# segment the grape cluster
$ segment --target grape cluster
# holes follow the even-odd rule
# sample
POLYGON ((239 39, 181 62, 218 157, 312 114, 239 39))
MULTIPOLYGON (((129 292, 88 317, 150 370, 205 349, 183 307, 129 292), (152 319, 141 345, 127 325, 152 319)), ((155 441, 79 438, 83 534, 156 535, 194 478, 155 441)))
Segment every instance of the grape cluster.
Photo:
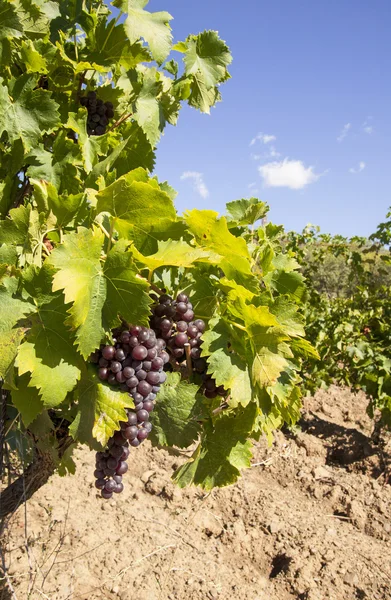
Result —
POLYGON ((158 302, 153 308, 153 316, 151 320, 151 325, 167 343, 167 348, 170 353, 178 362, 185 358, 185 344, 189 344, 190 351, 190 355, 193 360, 199 359, 201 355, 202 334, 205 329, 205 324, 203 320, 199 319, 194 320, 193 306, 185 293, 180 293, 174 302, 173 298, 165 294, 161 295, 158 302))
POLYGON ((166 380, 166 374, 163 370, 164 364, 169 361, 169 354, 165 351, 166 343, 163 339, 157 338, 155 332, 148 328, 137 326, 131 326, 128 330, 124 330, 113 340, 114 344, 102 346, 98 354, 90 359, 99 365, 98 375, 100 379, 129 393, 134 403, 134 409, 127 409, 127 421, 121 422, 120 428, 109 440, 107 449, 103 452, 98 452, 96 457, 95 484, 101 491, 102 498, 108 499, 112 497, 113 492, 118 493, 123 491, 122 476, 127 470, 127 460, 129 453, 129 445, 136 448, 147 438, 152 428, 149 418, 150 413, 154 407, 154 401, 162 383, 166 380))
POLYGON ((97 99, 96 92, 90 91, 86 96, 80 97, 80 101, 81 105, 87 108, 88 115, 87 124, 87 133, 90 135, 103 135, 105 132, 109 121, 114 115, 113 105, 110 101, 104 103, 101 99, 97 99))
POLYGON ((227 392, 223 385, 219 386, 216 386, 215 378, 214 380, 211 375, 207 374, 207 362, 205 358, 199 358, 193 362, 193 366, 196 371, 200 374, 203 382, 202 389, 201 387, 203 393, 207 398, 212 399, 218 396, 226 396, 227 392))

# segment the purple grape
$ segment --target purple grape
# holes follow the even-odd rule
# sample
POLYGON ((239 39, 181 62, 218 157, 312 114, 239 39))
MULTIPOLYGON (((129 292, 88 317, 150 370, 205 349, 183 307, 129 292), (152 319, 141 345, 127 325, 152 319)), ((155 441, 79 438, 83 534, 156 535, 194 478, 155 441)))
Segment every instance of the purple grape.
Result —
POLYGON ((176 309, 177 313, 182 314, 186 313, 187 309, 188 311, 187 303, 179 301, 176 307, 176 309))
POLYGON ((148 350, 147 358, 151 361, 152 360, 157 356, 157 353, 158 351, 155 343, 155 346, 149 349, 148 350))
POLYGON ((134 412, 130 412, 129 411, 128 416, 127 426, 132 425, 136 425, 138 421, 137 422, 137 417, 135 413, 134 412))
POLYGON ((115 489, 114 488, 114 493, 121 493, 123 491, 124 487, 123 483, 122 482, 118 482, 120 483, 117 483, 115 489))
POLYGON ((126 462, 125 461, 121 461, 118 466, 116 470, 116 473, 120 475, 122 475, 126 473, 128 469, 128 466, 126 462))
POLYGON ((140 331, 138 338, 139 342, 144 342, 148 340, 150 333, 149 335, 149 331, 144 329, 145 330, 140 331))
POLYGON ((164 351, 162 353, 161 351, 160 359, 161 357, 165 365, 166 364, 169 362, 170 358, 168 353, 164 351))
POLYGON ((199 332, 197 327, 193 324, 194 325, 189 325, 187 332, 187 335, 191 338, 196 338, 196 337, 199 332))
POLYGON ((166 381, 167 377, 166 373, 164 371, 160 373, 160 383, 162 384, 166 381))
POLYGON ((144 397, 146 397, 152 390, 152 386, 146 381, 140 381, 137 387, 137 391, 144 397))
POLYGON ((134 376, 135 374, 135 373, 134 369, 129 366, 125 366, 125 367, 123 370, 123 374, 126 380, 134 376))
POLYGON ((131 337, 129 332, 127 331, 123 331, 121 335, 121 340, 123 344, 129 344, 130 337, 131 337))
POLYGON ((116 349, 112 346, 105 346, 102 351, 102 354, 103 358, 109 361, 113 359, 115 355, 116 349))
POLYGON ((135 371, 136 373, 143 368, 143 361, 137 360, 133 360, 132 363, 132 367, 135 371))
POLYGON ((117 484, 116 483, 113 479, 109 479, 106 483, 105 486, 105 490, 109 492, 113 492, 117 484))
POLYGON ((160 328, 161 330, 166 332, 171 329, 172 325, 172 321, 166 318, 164 319, 162 319, 160 323, 160 328))
POLYGON ((97 479, 102 479, 104 476, 104 474, 102 470, 96 469, 94 472, 94 477, 97 479))
POLYGON ((115 458, 118 459, 122 457, 123 451, 123 446, 121 446, 114 444, 116 445, 113 445, 110 451, 111 455, 115 458))
POLYGON ((144 397, 139 393, 135 391, 136 392, 132 393, 132 396, 134 400, 135 404, 137 404, 144 401, 144 397))
POLYGON ((104 489, 106 482, 106 480, 102 478, 100 478, 95 481, 95 487, 100 490, 104 489))
POLYGON ((113 480, 117 483, 121 483, 122 481, 122 475, 119 475, 117 474, 113 476, 113 480))
POLYGON ((140 381, 145 380, 147 377, 147 372, 145 370, 141 369, 136 373, 137 380, 138 379, 140 381))
POLYGON ((183 357, 184 355, 184 349, 182 348, 174 348, 172 351, 172 353, 176 359, 179 359, 183 357))
POLYGON ((133 447, 138 447, 140 445, 140 441, 137 438, 133 440, 129 444, 133 447))
POLYGON ((177 302, 179 303, 183 303, 187 304, 188 300, 188 296, 184 293, 183 292, 179 294, 178 294, 177 298, 177 302))
POLYGON ((111 372, 108 376, 107 380, 110 385, 116 385, 118 383, 116 379, 116 375, 115 375, 112 373, 111 372))
POLYGON ((142 409, 143 409, 143 402, 141 402, 136 404, 135 405, 135 410, 136 412, 142 409))
POLYGON ((177 327, 177 331, 180 332, 186 332, 188 328, 188 324, 185 321, 181 320, 182 321, 178 321, 176 325, 177 327))
POLYGON ((148 413, 152 412, 154 408, 154 404, 152 401, 148 400, 143 403, 143 409, 147 411, 148 413))
POLYGON ((128 427, 124 430, 122 435, 127 439, 129 440, 133 439, 138 436, 137 435, 138 430, 137 426, 133 425, 128 427))
POLYGON ((188 340, 187 334, 185 333, 178 333, 175 337, 174 339, 176 346, 182 348, 184 345, 188 340))
POLYGON ((122 366, 120 362, 116 361, 112 361, 110 364, 110 368, 112 372, 113 373, 115 374, 122 370, 122 366))
POLYGON ((172 298, 168 295, 166 294, 162 294, 159 298, 159 303, 162 304, 169 304, 172 302, 172 298))
POLYGON ((206 328, 205 322, 201 319, 196 319, 194 322, 194 324, 197 328, 199 332, 203 333, 205 330, 205 326, 206 328))
POLYGON ((149 412, 146 410, 142 409, 137 412, 137 416, 139 423, 143 423, 144 421, 148 421, 149 417, 149 412))
POLYGON ((164 365, 164 362, 162 358, 158 357, 157 357, 153 359, 151 363, 151 367, 153 371, 158 371, 162 369, 164 365))
POLYGON ((123 452, 120 458, 121 458, 122 461, 128 460, 127 459, 129 456, 130 452, 128 447, 123 447, 123 452))
POLYGON ((99 366, 102 367, 108 367, 109 363, 109 361, 108 361, 102 357, 99 360, 99 366))
POLYGON ((157 317, 161 317, 165 315, 166 307, 164 304, 160 304, 155 307, 154 312, 157 317))
POLYGON ((133 348, 137 346, 139 342, 138 343, 138 338, 135 336, 131 336, 128 343, 131 348, 133 348))
POLYGON ((160 350, 164 350, 166 347, 166 343, 162 338, 158 338, 156 344, 157 349, 160 350))
POLYGON ((144 346, 139 345, 135 347, 134 346, 132 353, 132 357, 137 360, 143 360, 147 357, 148 351, 144 346))
POLYGON ((109 375, 109 372, 107 368, 103 367, 101 367, 98 371, 98 375, 99 379, 103 380, 107 380, 109 375))
POLYGON ((156 371, 150 371, 146 376, 146 378, 147 382, 153 386, 154 385, 156 385, 160 383, 160 373, 156 371))
POLYGON ((156 385, 158 386, 153 386, 152 389, 152 393, 156 394, 158 393, 160 389, 160 385, 156 385))
POLYGON ((190 354, 192 359, 194 360, 199 359, 201 355, 201 351, 200 348, 191 348, 190 354))
POLYGON ((126 380, 126 385, 130 388, 134 388, 138 385, 139 381, 138 381, 137 377, 133 376, 126 380))
POLYGON ((145 440, 148 436, 149 432, 144 428, 141 428, 138 432, 138 436, 137 436, 140 441, 141 441, 145 440))
POLYGON ((125 358, 125 353, 123 349, 119 348, 116 351, 115 357, 117 360, 118 361, 122 362, 125 358))
POLYGON ((141 330, 141 327, 139 326, 132 326, 129 331, 132 337, 133 336, 138 336, 141 330))
POLYGON ((124 440, 121 431, 116 431, 113 436, 114 442, 118 445, 122 446, 124 442, 124 440))
POLYGON ((124 371, 120 371, 116 373, 116 379, 119 383, 123 383, 125 382, 125 378, 123 372, 124 371))
POLYGON ((143 428, 147 430, 149 434, 151 432, 152 428, 152 423, 148 421, 144 423, 143 428))
POLYGON ((149 371, 150 371, 152 367, 152 363, 151 360, 146 360, 144 361, 143 362, 143 370, 148 372, 149 371))
POLYGON ((108 492, 106 489, 102 489, 101 494, 101 496, 105 499, 111 499, 113 494, 112 492, 108 492))
POLYGON ((113 457, 109 457, 107 461, 107 468, 113 469, 115 470, 118 464, 118 460, 115 458, 113 457))
POLYGON ((194 318, 194 312, 191 310, 187 310, 182 316, 183 320, 188 321, 186 322, 191 322, 194 318))
POLYGON ((104 469, 104 474, 109 477, 113 476, 115 474, 115 470, 107 468, 104 469))

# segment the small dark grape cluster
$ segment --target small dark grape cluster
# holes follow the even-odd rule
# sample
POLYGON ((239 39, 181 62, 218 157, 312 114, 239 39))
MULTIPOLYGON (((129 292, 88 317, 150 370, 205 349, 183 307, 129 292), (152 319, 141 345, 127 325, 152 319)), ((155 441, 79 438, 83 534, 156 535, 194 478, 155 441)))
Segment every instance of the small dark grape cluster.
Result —
POLYGON ((152 428, 149 417, 154 407, 154 402, 161 385, 166 379, 166 374, 163 370, 164 364, 169 361, 169 354, 165 351, 166 343, 163 339, 157 338, 155 332, 150 329, 139 326, 131 326, 130 328, 119 333, 118 337, 113 339, 114 345, 108 345, 102 346, 98 354, 90 358, 99 366, 98 375, 100 379, 129 393, 134 403, 134 409, 127 409, 127 421, 121 422, 121 427, 109 440, 107 449, 103 452, 98 452, 96 459, 96 487, 101 490, 102 497, 106 499, 112 498, 113 492, 119 493, 123 490, 122 476, 127 470, 127 460, 129 453, 129 445, 136 448, 147 438, 152 428))
POLYGON ((90 91, 87 95, 80 97, 80 104, 87 108, 88 115, 87 124, 87 133, 90 135, 102 135, 106 132, 106 128, 110 120, 114 115, 113 104, 110 102, 104 102, 100 99, 97 98, 96 92, 90 91))
POLYGON ((205 396, 210 399, 216 398, 218 395, 223 397, 227 396, 227 392, 223 386, 216 386, 215 378, 214 380, 211 375, 207 374, 207 362, 205 358, 199 358, 193 362, 193 366, 196 372, 200 374, 203 382, 202 391, 205 396))
POLYGON ((179 362, 185 358, 185 344, 189 344, 190 351, 190 355, 193 360, 200 358, 201 354, 202 334, 205 330, 205 324, 203 320, 199 319, 194 320, 193 306, 185 293, 180 293, 174 302, 173 298, 165 294, 160 296, 158 303, 153 308, 153 316, 151 320, 151 325, 167 343, 167 348, 169 352, 179 362))

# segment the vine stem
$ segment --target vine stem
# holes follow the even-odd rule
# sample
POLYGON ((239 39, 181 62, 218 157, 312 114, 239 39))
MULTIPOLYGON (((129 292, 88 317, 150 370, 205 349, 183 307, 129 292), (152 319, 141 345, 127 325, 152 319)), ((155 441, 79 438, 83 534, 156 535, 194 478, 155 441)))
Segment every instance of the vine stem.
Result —
POLYGON ((184 344, 184 345, 186 356, 186 361, 189 374, 189 380, 191 380, 191 376, 193 371, 192 361, 191 360, 191 356, 190 352, 191 352, 190 344, 188 342, 184 344))
POLYGON ((241 330, 246 332, 247 331, 245 327, 235 322, 231 322, 231 324, 241 330))
POLYGON ((102 231, 106 237, 110 240, 110 236, 111 237, 111 241, 112 243, 116 243, 116 241, 110 234, 104 226, 99 222, 95 220, 94 221, 94 222, 102 231))
POLYGON ((108 129, 107 128, 107 133, 115 129, 130 117, 134 114, 132 112, 130 113, 123 113, 119 119, 108 129))
POLYGON ((111 248, 112 242, 114 241, 113 239, 114 223, 114 219, 112 219, 110 223, 110 229, 109 233, 108 242, 107 254, 108 254, 111 248))

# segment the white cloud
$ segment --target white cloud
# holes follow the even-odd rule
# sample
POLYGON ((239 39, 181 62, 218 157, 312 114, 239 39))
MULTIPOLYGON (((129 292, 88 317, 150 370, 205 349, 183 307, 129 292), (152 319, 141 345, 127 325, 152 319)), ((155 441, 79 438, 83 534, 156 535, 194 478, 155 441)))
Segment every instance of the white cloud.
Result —
POLYGON ((292 160, 286 158, 281 162, 274 161, 258 167, 258 171, 263 179, 265 187, 287 187, 293 189, 302 189, 307 185, 316 182, 321 175, 314 173, 312 166, 306 167, 301 160, 292 160))
POLYGON ((348 124, 345 124, 340 134, 337 138, 338 143, 339 142, 341 142, 344 140, 348 133, 351 128, 351 123, 346 123, 348 124))
POLYGON ((353 167, 349 169, 349 172, 353 174, 356 174, 362 172, 365 168, 366 167, 366 163, 364 161, 360 161, 358 166, 357 168, 353 168, 353 167))
POLYGON ((253 183, 248 184, 248 189, 250 190, 250 194, 258 194, 259 192, 259 188, 258 190, 257 185, 255 182, 251 182, 253 183))
POLYGON ((181 180, 192 179, 194 188, 197 192, 202 198, 207 198, 209 195, 209 191, 203 180, 203 174, 199 172, 193 171, 187 171, 182 174, 180 178, 181 180))
POLYGON ((370 122, 371 121, 373 117, 372 116, 368 116, 366 120, 364 122, 362 126, 364 132, 369 135, 373 133, 374 129, 370 122))
POLYGON ((276 140, 276 136, 268 134, 259 133, 250 141, 250 146, 252 146, 258 141, 259 141, 264 144, 267 144, 271 142, 276 140))
POLYGON ((274 146, 271 146, 270 151, 268 155, 268 158, 276 158, 280 156, 281 154, 278 152, 276 150, 274 146))
POLYGON ((248 184, 248 187, 249 189, 257 187, 257 186, 256 182, 251 182, 253 183, 248 184))

